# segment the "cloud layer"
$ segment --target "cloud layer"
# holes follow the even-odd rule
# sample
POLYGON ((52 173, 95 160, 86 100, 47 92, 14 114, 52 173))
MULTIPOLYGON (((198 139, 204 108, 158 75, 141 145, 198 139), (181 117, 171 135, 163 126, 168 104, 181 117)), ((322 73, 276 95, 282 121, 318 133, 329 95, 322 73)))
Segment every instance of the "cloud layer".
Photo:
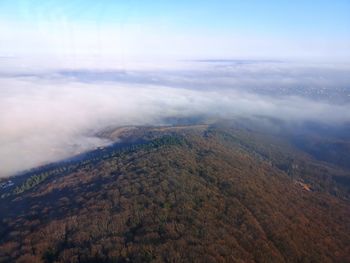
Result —
POLYGON ((94 136, 99 131, 110 126, 167 124, 166 119, 177 117, 205 116, 209 117, 228 118, 239 116, 264 115, 291 121, 301 121, 310 120, 337 123, 350 121, 349 103, 346 97, 349 92, 345 87, 350 83, 346 67, 331 67, 313 68, 297 67, 284 64, 256 63, 241 64, 237 62, 207 63, 205 67, 198 66, 202 70, 132 71, 114 71, 58 70, 46 72, 32 72, 25 74, 17 72, 7 72, 0 75, 0 176, 5 176, 49 162, 58 160, 111 142, 94 136), (343 92, 341 103, 335 103, 326 96, 313 99, 321 91, 327 95, 340 86, 344 89, 336 92, 343 92), (300 90, 307 91, 304 95, 293 90, 296 85, 304 85, 300 90))

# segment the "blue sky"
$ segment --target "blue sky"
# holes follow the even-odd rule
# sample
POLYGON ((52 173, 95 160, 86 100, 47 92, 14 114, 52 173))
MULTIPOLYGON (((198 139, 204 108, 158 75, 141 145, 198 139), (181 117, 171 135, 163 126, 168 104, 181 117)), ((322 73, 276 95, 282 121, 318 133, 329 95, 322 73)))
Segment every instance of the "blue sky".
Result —
POLYGON ((146 57, 194 58, 261 57, 268 58, 350 59, 350 1, 342 0, 289 1, 285 0, 247 0, 243 1, 227 0, 133 0, 128 1, 108 0, 59 0, 53 1, 21 0, 0 0, 0 33, 3 39, 0 44, 0 55, 31 56, 71 55, 80 56, 105 56, 133 58, 146 57))

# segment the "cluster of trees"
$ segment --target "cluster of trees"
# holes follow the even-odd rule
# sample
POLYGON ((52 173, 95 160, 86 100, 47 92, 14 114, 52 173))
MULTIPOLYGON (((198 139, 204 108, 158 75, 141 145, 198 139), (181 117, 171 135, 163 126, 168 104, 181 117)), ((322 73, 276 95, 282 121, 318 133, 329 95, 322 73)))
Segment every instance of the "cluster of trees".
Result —
POLYGON ((50 172, 41 173, 36 175, 34 175, 29 178, 21 185, 16 187, 14 191, 15 194, 18 194, 30 189, 34 187, 46 179, 51 174, 55 174, 54 170, 53 172, 50 173, 50 172))
MULTIPOLYGON (((88 159, 81 159, 78 167, 59 176, 53 176, 39 184, 31 191, 22 192, 8 201, 12 209, 2 209, 0 229, 0 261, 35 262, 268 262, 345 262, 350 260, 348 251, 350 222, 350 204, 324 192, 306 192, 295 185, 288 174, 270 163, 261 145, 257 146, 229 130, 214 129, 204 132, 193 130, 162 136, 122 151, 89 155, 94 162, 89 164, 88 159)), ((273 158, 274 153, 270 152, 269 158, 273 158)))
POLYGON ((63 175, 74 171, 85 166, 92 165, 103 160, 118 156, 142 149, 147 150, 155 149, 167 145, 181 145, 185 143, 184 138, 172 135, 167 135, 151 140, 122 147, 118 144, 115 144, 109 147, 97 149, 93 151, 78 156, 66 161, 52 164, 39 168, 38 168, 20 177, 26 178, 23 183, 16 187, 13 191, 14 194, 19 194, 31 189, 39 184, 49 177, 56 175, 63 175))
POLYGON ((276 137, 267 134, 263 134, 245 130, 235 130, 227 129, 208 129, 207 136, 211 134, 219 139, 224 143, 234 148, 241 149, 243 154, 247 153, 258 161, 266 163, 284 172, 294 181, 299 180, 311 185, 313 190, 329 193, 340 198, 350 201, 350 181, 349 170, 334 166, 333 160, 329 160, 329 163, 316 160, 306 153, 294 148, 289 139, 276 137))

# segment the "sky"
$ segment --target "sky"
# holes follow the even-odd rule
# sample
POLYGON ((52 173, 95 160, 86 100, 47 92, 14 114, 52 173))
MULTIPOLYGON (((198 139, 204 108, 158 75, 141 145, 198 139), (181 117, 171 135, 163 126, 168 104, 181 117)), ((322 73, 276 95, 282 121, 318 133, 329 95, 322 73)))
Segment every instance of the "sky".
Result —
POLYGON ((151 59, 259 58, 336 61, 350 61, 350 0, 326 0, 310 1, 298 0, 292 1, 278 0, 219 0, 131 0, 127 1, 115 0, 49 0, 45 1, 31 0, 0 0, 0 57, 58 58, 67 57, 75 59, 90 57, 100 61, 113 58, 117 61, 151 59))

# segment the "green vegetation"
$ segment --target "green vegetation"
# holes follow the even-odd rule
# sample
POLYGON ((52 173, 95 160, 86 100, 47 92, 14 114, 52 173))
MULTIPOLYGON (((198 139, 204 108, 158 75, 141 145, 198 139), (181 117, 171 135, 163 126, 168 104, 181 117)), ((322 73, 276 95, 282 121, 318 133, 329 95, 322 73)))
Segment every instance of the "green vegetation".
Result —
POLYGON ((48 173, 42 173, 44 174, 34 175, 32 176, 28 179, 20 186, 15 188, 14 193, 17 194, 21 193, 34 187, 46 179, 49 175, 48 173))
POLYGON ((19 186, 16 187, 13 192, 15 194, 19 194, 31 189, 39 184, 45 180, 49 177, 56 175, 62 175, 67 173, 72 172, 79 168, 83 168, 85 166, 90 165, 95 162, 108 159, 112 157, 118 156, 121 154, 125 154, 130 153, 134 151, 142 150, 149 151, 160 147, 172 145, 182 145, 186 142, 184 139, 178 136, 171 136, 168 135, 146 142, 121 148, 119 149, 118 145, 117 145, 103 149, 96 150, 87 154, 81 158, 77 161, 73 161, 54 164, 47 167, 40 168, 38 172, 36 172, 32 175, 19 186))

